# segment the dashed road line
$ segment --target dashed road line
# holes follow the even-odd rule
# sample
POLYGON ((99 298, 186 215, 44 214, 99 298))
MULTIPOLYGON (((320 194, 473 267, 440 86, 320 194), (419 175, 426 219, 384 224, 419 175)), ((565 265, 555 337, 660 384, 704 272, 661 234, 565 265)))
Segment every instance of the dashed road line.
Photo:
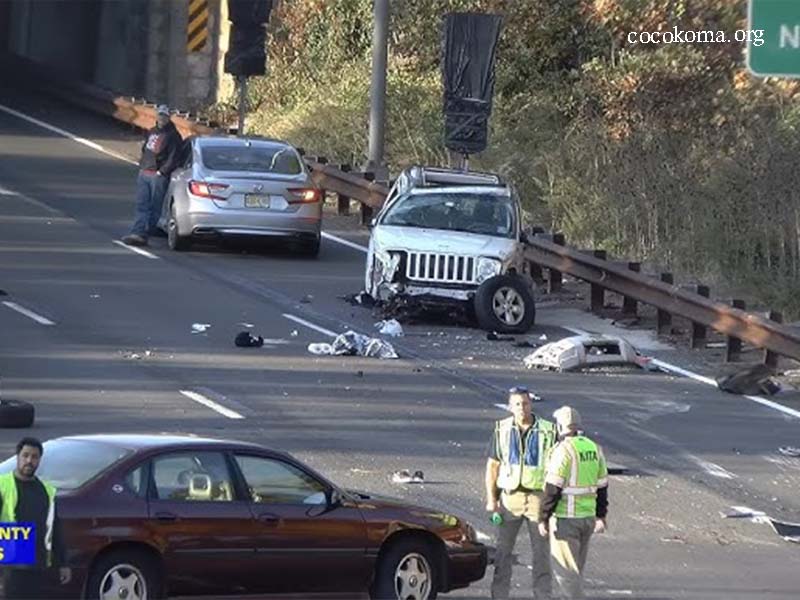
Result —
POLYGON ((282 316, 290 320, 303 326, 333 338, 337 337, 338 334, 330 330, 324 328, 294 315, 286 313, 284 312, 282 316))
POLYGON ((180 394, 223 415, 224 416, 233 419, 244 419, 243 415, 216 402, 197 392, 189 390, 179 390, 180 394))
POLYGON ((138 247, 126 245, 126 244, 119 240, 112 240, 113 243, 125 249, 138 254, 146 257, 150 259, 160 259, 157 255, 138 247))
POLYGON ((321 235, 322 237, 346 246, 360 251, 364 253, 368 253, 368 248, 345 239, 326 232, 322 232, 321 235))
POLYGON ((8 301, 3 301, 2 304, 11 309, 35 321, 40 324, 47 326, 54 326, 56 323, 14 302, 8 301))

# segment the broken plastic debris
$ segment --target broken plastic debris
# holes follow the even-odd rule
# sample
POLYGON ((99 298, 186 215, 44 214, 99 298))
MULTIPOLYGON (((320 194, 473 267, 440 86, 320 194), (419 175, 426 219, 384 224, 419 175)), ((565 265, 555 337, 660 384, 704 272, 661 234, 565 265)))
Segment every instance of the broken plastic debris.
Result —
POLYGON ((619 366, 630 365, 645 368, 648 361, 638 353, 634 347, 625 339, 617 336, 599 335, 591 335, 587 334, 569 337, 542 346, 526 357, 524 361, 525 367, 561 371, 565 371, 602 366, 619 366))
POLYGON ((90 298, 95 299, 96 299, 100 298, 100 294, 90 294, 90 298))
POLYGON ((374 324, 375 328, 378 329, 380 334, 386 335, 394 337, 399 337, 404 335, 403 329, 400 323, 395 319, 390 319, 388 320, 383 320, 374 324))
POLYGON ((332 345, 327 343, 312 343, 308 345, 308 351, 313 354, 318 355, 333 355, 334 353, 332 345))
POLYGON ((494 331, 493 331, 486 334, 486 339, 489 341, 514 341, 515 338, 513 336, 505 335, 501 335, 494 331))
POLYGON ((403 484, 414 483, 424 483, 424 473, 420 470, 415 471, 412 476, 409 470, 404 469, 393 473, 392 478, 393 483, 403 484))
POLYGON ((800 543, 800 523, 789 523, 769 518, 769 522, 774 531, 786 541, 794 543, 800 543))
POLYGON ((203 333, 207 331, 207 329, 211 327, 211 325, 209 324, 194 323, 193 325, 192 323, 192 333, 195 334, 199 333, 203 333))
POLYGON ((253 328, 254 326, 253 324, 244 322, 241 322, 237 324, 239 325, 247 328, 253 328))
POLYGON ((314 296, 310 294, 307 294, 300 299, 300 303, 311 303, 313 300, 314 296))
POLYGON ((372 338, 352 331, 348 331, 335 338, 332 344, 309 344, 308 351, 319 355, 326 354, 330 355, 359 356, 370 357, 382 359, 394 359, 399 358, 391 344, 378 338, 372 338))
POLYGON ((299 334, 298 329, 297 331, 296 329, 292 331, 290 335, 292 336, 290 337, 297 337, 299 334))
POLYGON ((546 341, 548 338, 546 334, 542 334, 539 338, 539 340, 544 341, 546 341))
POLYGON ((786 446, 778 448, 778 451, 782 454, 786 456, 795 457, 800 457, 800 448, 797 447, 786 446))

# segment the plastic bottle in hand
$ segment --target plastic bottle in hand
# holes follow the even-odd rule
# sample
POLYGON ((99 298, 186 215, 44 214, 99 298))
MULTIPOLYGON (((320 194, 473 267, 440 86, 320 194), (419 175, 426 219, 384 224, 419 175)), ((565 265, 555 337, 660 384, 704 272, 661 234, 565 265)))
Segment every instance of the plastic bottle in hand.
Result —
POLYGON ((503 521, 503 517, 502 516, 499 512, 495 511, 496 512, 493 512, 490 518, 491 522, 495 525, 498 526, 502 525, 503 521))

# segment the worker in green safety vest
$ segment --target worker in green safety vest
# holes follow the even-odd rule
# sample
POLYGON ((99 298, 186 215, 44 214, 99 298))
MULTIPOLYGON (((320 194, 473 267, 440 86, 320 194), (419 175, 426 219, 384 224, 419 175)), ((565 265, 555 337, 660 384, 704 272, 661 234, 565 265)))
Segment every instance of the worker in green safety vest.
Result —
POLYGON ((539 532, 544 538, 549 536, 553 571, 560 598, 578 599, 585 598, 583 587, 583 573, 588 553, 589 541, 593 533, 603 533, 606 529, 606 517, 608 505, 608 471, 601 447, 581 432, 581 419, 578 411, 568 406, 563 406, 554 413, 560 440, 550 456, 546 470, 545 496, 540 509, 539 532))
MULTIPOLYGON (((37 438, 25 437, 16 446, 16 467, 13 472, 0 474, 0 523, 33 523, 35 540, 35 563, 31 565, 21 565, 9 566, 5 569, 4 594, 6 598, 40 598, 45 569, 63 563, 63 553, 60 530, 56 514, 56 488, 36 476, 43 452, 43 446, 37 438)), ((68 583, 71 578, 71 569, 62 566, 59 571, 61 584, 68 583)))
POLYGON ((492 599, 509 598, 513 561, 513 549, 522 523, 526 524, 532 549, 532 579, 534 600, 550 600, 552 591, 550 564, 550 551, 548 541, 535 534, 545 482, 545 467, 548 456, 556 441, 556 429, 552 422, 533 414, 530 393, 525 387, 509 389, 508 408, 512 416, 496 422, 489 446, 485 475, 486 507, 498 528, 498 535, 491 592, 492 599))

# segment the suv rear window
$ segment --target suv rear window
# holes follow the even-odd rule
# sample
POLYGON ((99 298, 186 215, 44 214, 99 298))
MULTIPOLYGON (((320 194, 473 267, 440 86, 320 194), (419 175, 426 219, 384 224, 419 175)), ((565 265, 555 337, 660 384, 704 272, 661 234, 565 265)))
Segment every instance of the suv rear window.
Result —
POLYGON ((221 145, 219 146, 204 146, 201 150, 202 162, 208 169, 218 171, 237 171, 274 173, 288 175, 297 175, 302 173, 302 168, 298 154, 289 146, 245 146, 221 145))
MULTIPOLYGON (((43 455, 36 476, 50 483, 60 490, 77 489, 100 473, 130 454, 130 450, 98 441, 61 439, 45 442, 43 455)), ((0 473, 12 472, 16 466, 16 454, 0 464, 0 473)))

